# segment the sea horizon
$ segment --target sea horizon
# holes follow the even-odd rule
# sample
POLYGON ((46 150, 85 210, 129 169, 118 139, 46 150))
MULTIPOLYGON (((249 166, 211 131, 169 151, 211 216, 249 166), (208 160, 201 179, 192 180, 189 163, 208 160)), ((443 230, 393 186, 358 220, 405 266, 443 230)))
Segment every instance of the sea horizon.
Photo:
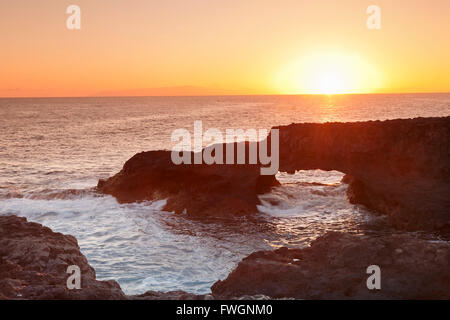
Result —
POLYGON ((385 92, 363 93, 335 93, 331 94, 321 93, 309 93, 287 94, 219 94, 215 94, 207 95, 209 94, 199 95, 124 95, 114 96, 102 95, 91 95, 69 96, 23 96, 25 97, 17 96, 4 96, 0 97, 0 99, 35 99, 68 98, 128 98, 151 97, 169 98, 174 97, 219 97, 224 96, 237 97, 266 96, 332 96, 355 95, 411 95, 418 94, 416 95, 431 94, 450 94, 450 91, 432 91, 428 92, 385 92))

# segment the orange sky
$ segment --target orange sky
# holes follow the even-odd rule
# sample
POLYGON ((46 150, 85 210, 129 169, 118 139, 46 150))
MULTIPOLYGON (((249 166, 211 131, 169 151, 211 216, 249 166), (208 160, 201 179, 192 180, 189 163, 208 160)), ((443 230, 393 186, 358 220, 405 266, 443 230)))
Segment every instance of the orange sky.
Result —
POLYGON ((316 93, 312 83, 330 70, 339 72, 338 82, 346 83, 341 91, 350 93, 381 92, 450 92, 450 0, 343 0, 335 1, 269 0, 178 0, 162 1, 140 0, 39 0, 0 1, 0 34, 2 45, 0 52, 0 97, 43 96, 140 95, 239 94, 285 94, 316 93), (71 31, 66 28, 66 7, 72 3, 80 6, 82 15, 81 30, 71 31), (368 30, 366 8, 372 4, 378 5, 382 9, 381 30, 368 30))

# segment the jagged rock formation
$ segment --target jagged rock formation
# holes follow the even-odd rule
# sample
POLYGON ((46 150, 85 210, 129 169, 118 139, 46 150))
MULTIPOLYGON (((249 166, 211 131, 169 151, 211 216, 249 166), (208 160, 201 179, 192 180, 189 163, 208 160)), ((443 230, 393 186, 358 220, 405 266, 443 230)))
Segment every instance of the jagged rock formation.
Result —
MULTIPOLYGON (((312 169, 337 170, 347 174, 346 179, 349 184, 348 196, 351 202, 362 204, 379 213, 388 215, 390 224, 400 229, 413 230, 450 230, 450 117, 438 118, 425 118, 347 123, 293 124, 274 128, 279 129, 280 161, 279 171, 290 172, 312 169)), ((213 215, 246 214, 256 213, 258 201, 257 194, 269 191, 277 182, 274 176, 260 176, 260 165, 173 165, 169 151, 142 152, 129 159, 118 174, 104 181, 100 180, 98 186, 100 192, 113 195, 121 202, 169 198, 165 209, 179 213, 186 209, 188 216, 201 217, 213 215)))
MULTIPOLYGON (((209 300, 214 298, 211 294, 197 295, 179 290, 167 292, 148 291, 142 294, 128 296, 124 294, 117 282, 113 280, 103 281, 96 280, 95 270, 89 264, 85 256, 81 253, 76 239, 72 236, 54 232, 50 229, 37 223, 29 222, 25 218, 14 216, 0 216, 0 300, 10 299, 15 300, 51 300, 55 299, 62 300, 95 300, 99 299, 130 300, 209 300), (70 265, 77 265, 81 272, 81 289, 68 290, 67 285, 67 280, 70 275, 65 272, 70 265)), ((251 299, 259 299, 259 296, 248 298, 251 299)))
POLYGON ((262 251, 254 253, 242 261, 226 280, 215 283, 212 288, 212 294, 196 295, 181 291, 163 292, 148 291, 142 295, 126 296, 115 280, 101 281, 95 280, 95 272, 79 249, 76 239, 71 236, 53 232, 48 228, 15 216, 0 216, 0 299, 107 299, 170 300, 241 299, 294 298, 309 299, 450 299, 450 242, 427 241, 415 238, 411 234, 389 235, 381 237, 352 235, 342 233, 330 232, 314 241, 309 248, 301 249, 291 249, 283 248, 273 251, 262 251), (380 265, 382 290, 369 291, 366 286, 366 267, 373 264, 380 265), (68 275, 66 271, 69 265, 78 265, 81 270, 81 290, 68 290, 66 284, 68 275))
POLYGON ((320 299, 450 299, 450 242, 433 242, 414 238, 410 235, 388 235, 384 237, 362 236, 334 232, 330 232, 312 242, 311 246, 303 249, 295 249, 281 248, 277 250, 256 252, 245 258, 225 280, 216 282, 212 288, 213 295, 220 299, 228 299, 245 295, 263 294, 275 298, 320 299), (381 269, 381 289, 368 290, 366 283, 369 276, 366 272, 369 265, 378 265, 381 269))
POLYGON ((450 229, 450 117, 443 118, 424 118, 346 123, 300 124, 278 127, 280 138, 280 171, 291 172, 310 169, 337 170, 347 174, 346 181, 350 183, 348 192, 349 200, 353 203, 360 203, 380 213, 388 215, 390 224, 401 229, 413 230, 450 229))
POLYGON ((67 299, 88 300, 99 299, 103 300, 107 299, 122 300, 126 299, 141 300, 173 300, 177 299, 188 300, 208 299, 208 296, 191 294, 183 291, 162 292, 150 291, 140 295, 130 296, 125 295, 117 282, 113 280, 103 281, 96 280, 95 270, 89 264, 85 256, 81 253, 76 239, 72 236, 54 232, 49 228, 36 223, 28 222, 25 218, 14 216, 0 216, 0 299, 27 299, 38 300, 67 299), (67 280, 70 275, 66 272, 69 265, 77 265, 81 272, 81 289, 68 290, 67 285, 67 280))
POLYGON ((76 239, 72 236, 54 232, 50 229, 39 224, 29 222, 24 218, 13 216, 0 216, 0 297, 10 299, 124 299, 125 295, 116 281, 100 281, 96 280, 95 270, 89 265, 85 256, 81 253, 76 239), (81 272, 81 290, 68 290, 66 284, 68 276, 67 269, 71 265, 78 265, 81 272))
POLYGON ((162 292, 152 291, 148 291, 143 294, 131 296, 128 298, 135 300, 209 300, 214 299, 211 294, 205 295, 198 295, 179 290, 177 291, 162 292))
POLYGON ((256 213, 256 205, 260 203, 257 194, 269 191, 271 186, 279 184, 274 176, 260 176, 260 165, 240 164, 229 165, 185 164, 176 165, 171 161, 171 151, 151 151, 137 154, 127 161, 120 172, 107 180, 100 180, 97 187, 98 191, 115 196, 119 202, 129 202, 158 199, 167 199, 167 203, 164 209, 178 213, 186 212, 188 216, 193 217, 236 215, 243 215, 256 213))

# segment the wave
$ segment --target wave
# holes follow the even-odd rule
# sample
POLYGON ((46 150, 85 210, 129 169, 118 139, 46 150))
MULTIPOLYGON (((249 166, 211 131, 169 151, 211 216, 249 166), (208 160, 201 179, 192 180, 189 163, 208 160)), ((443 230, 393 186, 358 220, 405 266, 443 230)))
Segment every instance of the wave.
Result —
POLYGON ((258 208, 261 214, 251 218, 238 218, 234 220, 194 221, 163 210, 166 200, 126 204, 120 204, 111 196, 96 194, 94 188, 57 190, 46 189, 23 197, 14 197, 0 200, 0 215, 13 214, 26 217, 31 221, 37 222, 49 227, 55 231, 73 235, 78 239, 81 250, 95 269, 99 280, 116 279, 127 294, 140 293, 147 290, 183 290, 199 294, 206 293, 215 281, 226 276, 240 260, 252 252, 283 246, 298 247, 307 245, 315 238, 332 228, 339 229, 352 229, 358 222, 360 210, 347 202, 345 194, 346 185, 339 183, 342 174, 334 172, 319 172, 313 173, 298 172, 293 175, 279 174, 282 185, 271 192, 260 196, 261 204, 258 208))
POLYGON ((79 196, 62 199, 47 199, 13 198, 0 200, 0 215, 16 215, 25 217, 30 221, 37 222, 49 227, 54 231, 72 235, 77 238, 82 252, 96 271, 98 280, 116 279, 127 294, 136 294, 148 290, 164 291, 171 290, 183 290, 201 294, 209 292, 209 288, 217 279, 225 277, 241 259, 254 251, 271 248, 261 238, 222 230, 219 226, 190 221, 186 225, 183 217, 162 210, 166 202, 165 200, 150 202, 126 204, 119 204, 112 196, 97 196, 93 194, 79 196), (182 228, 191 232, 179 232, 182 228), (173 230, 172 225, 177 226, 178 230, 173 230))

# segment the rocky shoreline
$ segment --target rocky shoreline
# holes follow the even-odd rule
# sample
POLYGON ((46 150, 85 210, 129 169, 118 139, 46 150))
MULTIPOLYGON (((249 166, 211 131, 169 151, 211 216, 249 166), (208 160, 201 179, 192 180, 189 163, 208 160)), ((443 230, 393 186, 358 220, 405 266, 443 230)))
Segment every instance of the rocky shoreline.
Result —
MULTIPOLYGON (((450 122, 450 117, 436 118, 423 118, 345 123, 327 123, 321 124, 309 123, 275 127, 279 132, 279 172, 293 173, 297 170, 336 170, 346 174, 345 180, 349 185, 348 197, 350 202, 360 204, 388 217, 389 224, 397 229, 406 230, 450 231, 450 122)), ((206 216, 249 215, 257 213, 258 195, 279 184, 274 175, 260 176, 261 164, 231 165, 224 164, 176 165, 171 161, 171 151, 151 151, 137 154, 125 163, 122 170, 111 178, 99 181, 97 188, 99 192, 112 195, 120 202, 129 202, 159 199, 167 199, 165 210, 183 213, 188 217, 202 218, 206 216)), ((221 144, 223 152, 227 150, 226 144, 221 144)))
MULTIPOLYGON (((292 173, 296 170, 337 170, 346 174, 344 182, 349 184, 347 195, 350 202, 364 205, 376 213, 386 215, 389 225, 403 232, 376 235, 329 232, 313 241, 309 247, 301 249, 282 248, 272 251, 255 252, 241 261, 226 279, 217 281, 206 295, 196 295, 180 291, 166 293, 149 291, 140 295, 127 296, 115 280, 99 281, 73 236, 55 233, 48 228, 15 216, 0 216, 0 299, 236 299, 243 298, 348 299, 450 299, 450 242, 418 238, 416 234, 403 231, 449 232, 450 225, 450 117, 347 123, 300 124, 278 127, 280 140, 280 171, 292 173), (381 268, 382 290, 369 290, 366 285, 367 278, 366 267, 376 265, 381 268), (79 265, 82 276, 81 289, 69 290, 66 285, 68 275, 66 271, 69 265, 79 265)), ((275 176, 260 176, 260 165, 175 165, 170 161, 170 151, 152 151, 137 154, 126 162, 122 170, 111 178, 99 181, 97 188, 99 192, 113 195, 120 203, 167 198, 166 210, 187 214, 186 217, 200 219, 206 217, 228 215, 250 215, 257 212, 258 194, 267 192, 278 183, 275 176)))
POLYGON ((433 230, 450 231, 450 199, 449 195, 450 185, 450 116, 440 118, 423 118, 345 123, 301 124, 292 124, 288 126, 277 127, 280 131, 280 171, 291 172, 311 169, 336 170, 347 174, 345 181, 349 183, 348 196, 350 202, 363 205, 379 214, 387 215, 390 226, 403 230, 433 230))
POLYGON ((303 249, 294 249, 282 248, 272 251, 264 251, 256 252, 245 258, 225 280, 219 280, 213 285, 209 294, 197 295, 182 291, 164 292, 148 291, 142 295, 127 296, 115 280, 103 281, 96 280, 95 271, 81 252, 76 239, 72 236, 55 233, 48 228, 20 217, 12 216, 0 216, 0 299, 97 299, 176 300, 293 298, 298 299, 450 299, 450 243, 442 241, 429 241, 417 238, 409 234, 376 237, 330 232, 314 241, 311 246, 303 249), (367 273, 365 268, 374 264, 379 265, 382 271, 382 290, 368 290, 366 286, 367 273), (81 271, 81 289, 68 289, 66 283, 69 276, 66 272, 69 265, 78 265, 81 271))
MULTIPOLYGON (((227 165, 187 164, 176 165, 171 161, 171 151, 150 151, 136 154, 124 164, 123 169, 116 175, 106 180, 99 180, 97 190, 103 193, 113 195, 119 202, 124 203, 148 200, 167 200, 164 210, 179 213, 186 213, 187 217, 202 218, 210 216, 241 215, 248 215, 256 212, 256 205, 260 203, 257 195, 270 191, 271 187, 279 184, 274 175, 264 176, 260 175, 260 165, 242 164, 227 165)), ((194 153, 190 152, 190 157, 194 158, 194 153)))
POLYGON ((13 216, 0 216, 0 298, 5 299, 123 299, 125 295, 116 281, 100 281, 96 280, 95 270, 90 266, 86 258, 81 252, 75 237, 54 232, 49 228, 36 223, 29 222, 24 218, 13 216), (66 284, 68 276, 67 268, 72 265, 79 266, 81 273, 81 284, 82 290, 68 290, 66 284))
POLYGON ((302 249, 289 249, 284 247, 276 250, 255 252, 242 260, 237 267, 225 280, 216 282, 212 288, 213 296, 228 299, 245 295, 263 294, 273 298, 320 299, 450 299, 450 244, 446 242, 433 242, 418 239, 409 234, 395 235, 383 237, 364 236, 333 232, 329 232, 311 243, 309 247, 302 249), (379 265, 381 272, 381 289, 369 290, 366 284, 369 275, 366 271, 370 265, 379 265))
POLYGON ((101 300, 148 299, 152 300, 165 299, 199 299, 205 297, 178 291, 165 293, 149 291, 141 295, 133 296, 127 296, 115 280, 102 281, 96 280, 96 272, 89 264, 86 258, 81 252, 75 237, 54 232, 49 228, 37 223, 28 222, 26 218, 14 216, 0 216, 0 299, 66 300, 70 299, 95 300, 101 300), (81 272, 81 289, 68 290, 67 285, 67 280, 69 276, 66 269, 73 264, 79 267, 81 272))

